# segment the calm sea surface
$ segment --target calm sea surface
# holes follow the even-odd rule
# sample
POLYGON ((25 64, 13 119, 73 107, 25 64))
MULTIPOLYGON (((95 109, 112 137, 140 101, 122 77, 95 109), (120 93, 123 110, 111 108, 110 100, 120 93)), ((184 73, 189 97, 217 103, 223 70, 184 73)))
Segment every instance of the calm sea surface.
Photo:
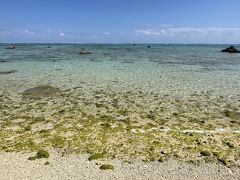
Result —
POLYGON ((229 54, 219 52, 227 45, 151 45, 151 48, 147 48, 148 45, 143 44, 134 46, 130 44, 122 45, 92 45, 85 44, 81 45, 61 44, 52 44, 50 49, 47 44, 17 44, 15 50, 5 50, 6 44, 0 44, 0 72, 15 70, 14 73, 0 75, 0 91, 5 92, 5 91, 18 93, 23 91, 28 88, 43 84, 47 84, 58 87, 63 89, 76 87, 83 83, 92 84, 91 88, 107 88, 113 90, 131 91, 140 90, 146 92, 165 92, 171 94, 177 94, 186 95, 198 92, 208 92, 225 95, 237 95, 240 91, 240 54, 229 54), (79 54, 83 47, 85 51, 93 52, 92 54, 84 55, 79 54))

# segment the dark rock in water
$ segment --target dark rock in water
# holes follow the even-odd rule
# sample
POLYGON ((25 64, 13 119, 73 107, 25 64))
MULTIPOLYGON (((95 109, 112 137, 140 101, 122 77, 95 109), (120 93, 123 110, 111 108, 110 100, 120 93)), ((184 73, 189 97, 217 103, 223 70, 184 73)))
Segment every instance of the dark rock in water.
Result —
POLYGON ((84 51, 80 51, 79 55, 80 54, 83 55, 87 55, 92 54, 92 52, 84 51))
POLYGON ((149 48, 151 48, 150 44, 148 47, 149 48))
POLYGON ((17 70, 10 70, 8 71, 0 71, 0 75, 4 75, 11 74, 17 72, 17 70))
POLYGON ((5 48, 7 49, 15 49, 15 45, 11 45, 7 47, 5 48))
POLYGON ((133 43, 133 47, 134 46, 137 44, 133 43))
POLYGON ((6 60, 0 59, 0 63, 8 62, 6 60))
POLYGON ((135 62, 133 61, 123 61, 122 63, 126 64, 124 63, 128 64, 131 64, 135 62))
POLYGON ((235 53, 240 53, 240 50, 236 49, 234 46, 230 46, 230 47, 223 50, 222 51, 222 52, 235 53))
POLYGON ((57 88, 47 85, 41 85, 39 86, 25 90, 23 93, 23 98, 26 99, 39 99, 45 97, 50 97, 58 94, 62 91, 58 88, 57 88))

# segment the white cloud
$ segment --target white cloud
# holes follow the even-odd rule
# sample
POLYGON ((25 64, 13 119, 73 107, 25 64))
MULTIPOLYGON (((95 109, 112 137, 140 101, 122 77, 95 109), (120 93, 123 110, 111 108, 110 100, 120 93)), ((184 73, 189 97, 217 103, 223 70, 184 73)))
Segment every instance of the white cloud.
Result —
POLYGON ((0 35, 35 35, 36 33, 32 31, 25 29, 11 29, 13 30, 8 30, 0 31, 0 35))
POLYGON ((111 36, 111 33, 108 32, 104 32, 104 35, 109 36, 111 36))
POLYGON ((146 30, 137 30, 134 32, 138 35, 161 35, 166 34, 166 30, 161 29, 163 30, 156 30, 148 29, 146 30))
POLYGON ((64 35, 65 37, 65 33, 61 32, 60 31, 59 36, 63 37, 64 35))
POLYGON ((31 31, 27 30, 24 30, 24 34, 25 33, 28 35, 35 35, 35 33, 31 31))
POLYGON ((172 25, 168 24, 160 24, 157 26, 162 27, 172 27, 172 25))

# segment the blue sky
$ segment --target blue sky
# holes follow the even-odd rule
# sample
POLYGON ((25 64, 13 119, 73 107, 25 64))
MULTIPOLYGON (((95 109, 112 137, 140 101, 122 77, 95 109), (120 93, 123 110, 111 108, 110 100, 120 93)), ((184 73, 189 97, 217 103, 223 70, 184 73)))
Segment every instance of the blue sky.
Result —
POLYGON ((130 43, 134 42, 139 43, 240 43, 240 21, 238 20, 240 16, 240 0, 67 0, 0 0, 0 42, 51 42, 74 43, 130 43))

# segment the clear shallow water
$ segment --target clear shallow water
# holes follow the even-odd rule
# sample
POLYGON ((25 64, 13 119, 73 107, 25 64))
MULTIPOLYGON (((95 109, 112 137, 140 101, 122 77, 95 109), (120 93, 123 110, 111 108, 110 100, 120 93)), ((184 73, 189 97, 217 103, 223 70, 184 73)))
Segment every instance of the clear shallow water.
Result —
POLYGON ((51 48, 47 48, 47 44, 18 44, 15 50, 5 50, 6 44, 0 46, 0 59, 7 62, 0 62, 0 71, 18 70, 14 73, 0 76, 1 91, 10 91, 19 93, 27 88, 43 84, 47 84, 65 89, 75 87, 80 85, 84 82, 96 88, 101 87, 111 89, 115 91, 121 90, 126 91, 131 91, 140 90, 146 92, 166 92, 172 94, 188 95, 197 92, 205 91, 225 95, 237 95, 240 91, 240 54, 228 54, 219 52, 227 45, 153 45, 149 48, 143 44, 134 46, 130 44, 122 45, 87 45, 53 44, 51 48), (89 55, 80 55, 79 53, 82 48, 93 53, 89 55))
POLYGON ((51 49, 46 47, 49 45, 28 45, 17 45, 15 50, 5 50, 6 45, 0 45, 0 52, 0 149, 8 151, 20 151, 25 150, 34 151, 40 149, 63 148, 69 152, 84 153, 92 154, 98 152, 107 152, 107 157, 140 157, 150 160, 163 158, 161 153, 164 149, 164 157, 177 157, 185 161, 204 161, 209 162, 209 158, 206 159, 200 154, 202 150, 215 151, 225 158, 212 157, 211 163, 220 161, 225 163, 240 164, 239 152, 240 106, 240 54, 228 54, 219 52, 227 46, 215 45, 152 45, 151 49, 144 45, 63 45, 53 44, 51 49), (81 48, 93 53, 86 55, 80 55, 81 48), (230 162, 225 162, 227 158, 230 162), (228 146, 233 149, 229 150, 228 146))

